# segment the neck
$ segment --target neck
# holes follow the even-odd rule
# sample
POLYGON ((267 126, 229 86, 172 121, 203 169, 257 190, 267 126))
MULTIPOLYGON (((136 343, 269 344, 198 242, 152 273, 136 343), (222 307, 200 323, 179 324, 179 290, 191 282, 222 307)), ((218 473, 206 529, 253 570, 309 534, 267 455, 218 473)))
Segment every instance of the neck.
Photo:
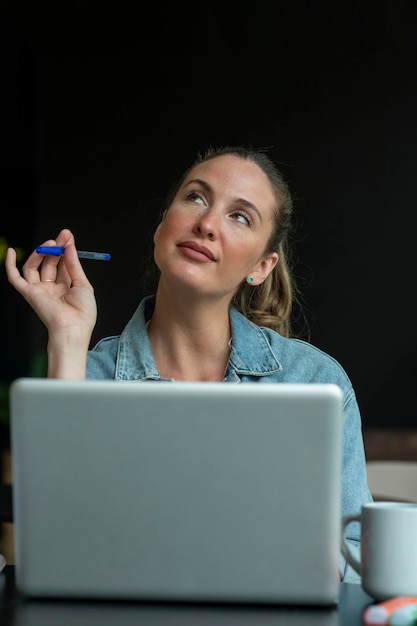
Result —
POLYGON ((158 370, 161 376, 177 380, 204 381, 219 381, 223 380, 230 353, 230 343, 231 335, 229 317, 229 305, 207 302, 184 302, 176 298, 169 298, 157 291, 154 313, 148 327, 148 332, 153 356, 158 370))

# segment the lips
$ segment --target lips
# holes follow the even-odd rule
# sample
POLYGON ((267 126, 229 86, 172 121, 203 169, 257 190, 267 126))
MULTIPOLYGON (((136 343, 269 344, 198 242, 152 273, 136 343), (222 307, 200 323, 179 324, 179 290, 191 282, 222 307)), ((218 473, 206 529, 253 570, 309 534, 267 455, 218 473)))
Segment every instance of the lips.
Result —
POLYGON ((178 247, 182 250, 185 255, 195 259, 200 260, 206 262, 215 262, 216 259, 212 252, 207 248, 193 241, 186 241, 178 244, 178 247))

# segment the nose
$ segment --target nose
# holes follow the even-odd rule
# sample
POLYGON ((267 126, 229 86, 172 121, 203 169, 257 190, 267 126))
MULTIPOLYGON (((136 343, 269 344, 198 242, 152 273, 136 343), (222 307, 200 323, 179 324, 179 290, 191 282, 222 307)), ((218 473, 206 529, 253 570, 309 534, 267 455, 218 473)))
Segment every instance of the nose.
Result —
POLYGON ((212 239, 216 237, 218 233, 219 227, 219 217, 213 209, 208 209, 200 214, 196 220, 194 227, 194 231, 198 234, 212 239))

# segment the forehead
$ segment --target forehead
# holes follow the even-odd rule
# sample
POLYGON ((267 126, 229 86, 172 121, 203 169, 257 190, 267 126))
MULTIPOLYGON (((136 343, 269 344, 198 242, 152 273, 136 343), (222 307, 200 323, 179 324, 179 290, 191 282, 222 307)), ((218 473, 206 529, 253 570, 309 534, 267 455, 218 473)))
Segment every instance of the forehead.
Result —
POLYGON ((233 199, 244 199, 257 205, 275 205, 275 198, 272 186, 267 176, 259 166, 252 161, 233 155, 222 155, 201 163, 192 168, 184 180, 184 185, 195 179, 202 179, 218 194, 223 193, 228 195, 233 199))

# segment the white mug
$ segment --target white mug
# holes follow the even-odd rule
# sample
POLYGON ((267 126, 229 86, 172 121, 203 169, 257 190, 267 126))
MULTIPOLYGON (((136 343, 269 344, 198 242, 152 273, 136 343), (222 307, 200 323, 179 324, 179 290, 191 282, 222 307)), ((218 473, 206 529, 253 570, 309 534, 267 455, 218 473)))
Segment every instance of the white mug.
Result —
POLYGON ((383 600, 399 595, 417 596, 417 503, 397 502, 379 502, 363 504, 360 513, 345 515, 342 519, 342 527, 341 548, 343 556, 356 572, 361 575, 363 589, 377 600, 383 600), (353 522, 359 522, 361 526, 361 538, 360 561, 354 556, 346 539, 346 527, 353 522))

